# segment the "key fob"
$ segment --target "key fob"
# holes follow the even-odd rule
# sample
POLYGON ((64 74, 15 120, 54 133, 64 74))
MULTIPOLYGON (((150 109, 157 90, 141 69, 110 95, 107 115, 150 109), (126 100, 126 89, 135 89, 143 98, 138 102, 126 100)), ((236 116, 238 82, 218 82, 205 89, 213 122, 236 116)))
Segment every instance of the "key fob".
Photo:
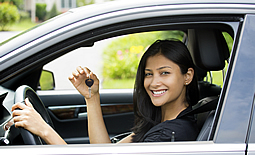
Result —
POLYGON ((92 79, 87 79, 86 78, 85 83, 88 87, 90 87, 94 84, 94 80, 92 79))

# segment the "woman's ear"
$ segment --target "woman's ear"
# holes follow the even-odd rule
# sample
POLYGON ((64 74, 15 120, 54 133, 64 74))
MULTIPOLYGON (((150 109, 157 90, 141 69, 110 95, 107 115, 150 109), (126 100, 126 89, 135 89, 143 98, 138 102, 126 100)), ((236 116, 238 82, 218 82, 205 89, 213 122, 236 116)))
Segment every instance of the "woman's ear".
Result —
POLYGON ((190 84, 192 80, 194 75, 194 69, 192 68, 188 68, 188 70, 186 74, 185 75, 185 81, 184 85, 189 85, 189 82, 190 84))

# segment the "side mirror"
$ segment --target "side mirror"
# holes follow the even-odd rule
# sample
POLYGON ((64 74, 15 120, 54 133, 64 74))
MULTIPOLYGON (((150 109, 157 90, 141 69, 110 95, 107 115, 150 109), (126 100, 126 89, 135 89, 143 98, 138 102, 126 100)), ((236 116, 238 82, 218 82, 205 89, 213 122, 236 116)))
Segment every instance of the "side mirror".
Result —
POLYGON ((55 83, 54 76, 53 72, 45 70, 42 70, 41 76, 39 82, 38 89, 36 90, 54 90, 55 88, 55 83))

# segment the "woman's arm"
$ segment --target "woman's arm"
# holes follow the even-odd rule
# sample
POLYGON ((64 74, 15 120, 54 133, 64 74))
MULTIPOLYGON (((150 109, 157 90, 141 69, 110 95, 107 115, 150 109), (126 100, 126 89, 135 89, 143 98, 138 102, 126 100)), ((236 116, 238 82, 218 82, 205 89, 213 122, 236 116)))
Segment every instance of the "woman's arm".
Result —
POLYGON ((132 137, 134 134, 135 133, 131 133, 131 134, 119 141, 118 143, 131 143, 132 141, 132 137))
POLYGON ((83 95, 86 101, 87 108, 88 126, 88 131, 89 135, 90 143, 111 143, 108 133, 106 129, 102 114, 101 106, 100 104, 99 85, 99 81, 95 74, 94 74, 87 68, 77 67, 77 71, 73 72, 73 74, 69 79, 77 90, 83 95), (91 87, 91 98, 89 95, 88 87, 85 83, 85 80, 89 78, 93 80, 94 80, 94 83, 91 87))
POLYGON ((106 127, 103 119, 101 107, 100 102, 100 98, 99 94, 95 94, 92 98, 88 99, 86 99, 87 108, 88 126, 89 139, 91 144, 98 143, 111 143, 106 127))
POLYGON ((33 107, 27 97, 25 100, 26 105, 25 105, 21 103, 16 103, 12 108, 13 114, 12 112, 13 120, 14 124, 15 122, 15 127, 22 127, 26 129, 32 133, 40 137, 48 144, 61 145, 66 144, 66 142, 45 122, 40 115, 33 107), (16 110, 17 108, 22 109, 20 110, 16 110))

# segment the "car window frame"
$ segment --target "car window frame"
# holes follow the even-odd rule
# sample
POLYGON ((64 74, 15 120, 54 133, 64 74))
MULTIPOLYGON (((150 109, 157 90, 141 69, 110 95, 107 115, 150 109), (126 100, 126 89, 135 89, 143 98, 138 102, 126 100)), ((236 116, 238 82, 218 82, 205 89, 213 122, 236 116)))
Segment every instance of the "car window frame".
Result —
MULTIPOLYGON (((242 143, 247 145, 247 137, 249 132, 249 127, 251 123, 250 117, 252 116, 253 112, 254 90, 250 91, 252 88, 252 84, 247 82, 246 74, 241 71, 246 71, 250 69, 240 69, 240 66, 244 65, 249 66, 247 59, 255 56, 249 55, 250 50, 246 47, 253 47, 251 43, 249 44, 248 40, 253 38, 251 35, 254 29, 251 24, 255 19, 255 15, 246 15, 243 21, 240 22, 240 26, 233 45, 233 49, 231 54, 229 66, 223 88, 220 98, 220 102, 219 106, 216 111, 216 117, 214 122, 214 126, 215 134, 211 134, 210 139, 217 143, 242 143), (239 107, 237 101, 241 101, 246 104, 245 107, 246 107, 245 111, 240 112, 239 110, 243 110, 242 108, 238 108, 235 110, 229 107, 239 107), (246 79, 245 88, 236 86, 244 79, 246 79), (238 98, 237 92, 246 92, 245 96, 238 98), (242 121, 238 120, 233 120, 233 118, 241 116, 243 114, 242 121), (245 128, 241 129, 240 128, 242 122, 245 122, 245 128), (231 135, 225 133, 232 133, 232 137, 231 135), (225 122, 231 122, 230 124, 225 122), (224 134, 227 135, 229 136, 224 136, 224 134)), ((249 78, 249 82, 252 82, 251 78, 249 78)), ((252 81, 255 83, 255 80, 252 81)))
MULTIPOLYGON (((196 28, 196 27, 200 27, 198 25, 208 24, 212 24, 213 23, 218 26, 218 24, 222 25, 226 24, 230 24, 227 26, 231 26, 235 28, 232 29, 236 28, 235 31, 236 31, 236 30, 239 25, 240 24, 236 24, 240 22, 235 22, 231 23, 230 21, 229 23, 227 22, 218 21, 220 22, 213 21, 215 22, 206 21, 202 21, 200 22, 196 22, 184 23, 184 24, 181 22, 175 23, 177 22, 169 24, 168 26, 173 26, 174 28, 178 23, 181 26, 186 27, 191 25, 196 28)), ((104 36, 100 36, 99 39, 95 39, 95 40, 99 40, 107 38, 104 36)), ((110 36, 114 37, 116 36, 116 33, 113 33, 115 35, 110 34, 110 36)), ((117 33, 119 35, 124 35, 127 33, 119 34, 121 33, 117 33)), ((138 31, 132 31, 132 33, 138 32, 138 31)), ((236 32, 232 32, 232 36, 233 34, 233 33, 235 34, 236 32)), ((214 135, 214 133, 211 133, 211 135, 214 135)), ((172 29, 169 27, 168 27, 168 29, 172 29)), ((141 29, 139 28, 134 28, 137 29, 141 29)), ((94 32, 97 30, 92 31, 94 32)), ((142 31, 143 33, 144 31, 144 30, 142 31)), ((102 33, 101 30, 100 33, 102 33)), ((90 43, 89 40, 88 43, 90 43)), ((87 44, 85 43, 84 43, 85 45, 87 44)), ((217 110, 220 111, 220 110, 221 109, 217 110)), ((44 94, 46 93, 45 91, 44 94)), ((209 139, 212 140, 214 139, 209 139)), ((122 24, 124 24, 123 22, 122 24)), ((115 27, 114 29, 116 29, 115 27)), ((128 32, 130 32, 129 30, 128 32)), ((141 32, 140 30, 139 33, 140 32, 141 32)), ((89 33, 91 33, 90 31, 89 33)), ((61 92, 60 90, 59 92, 61 92)))
MULTIPOLYGON (((113 25, 109 25, 91 30, 85 32, 78 35, 73 36, 65 40, 60 40, 55 44, 44 49, 41 50, 42 46, 29 49, 27 50, 39 50, 40 52, 27 59, 16 67, 19 68, 23 68, 19 70, 20 72, 32 66, 35 67, 42 66, 58 57, 67 53, 70 51, 79 47, 87 46, 96 41, 111 37, 133 33, 140 32, 150 31, 158 29, 163 30, 171 30, 178 26, 179 29, 192 28, 198 28, 202 25, 204 26, 206 25, 211 28, 216 27, 220 29, 224 29, 229 30, 230 27, 232 29, 228 32, 233 36, 237 33, 235 32, 239 25, 240 20, 242 19, 240 15, 232 16, 234 15, 222 15, 219 19, 219 15, 195 16, 197 15, 191 16, 184 16, 164 17, 150 18, 146 18, 147 22, 138 20, 131 21, 119 23, 113 25), (169 20, 163 20, 167 18, 169 20)), ((210 134, 213 135, 218 132, 216 128, 216 132, 210 134)), ((223 99, 221 99, 219 103, 222 104, 223 99)), ((219 107, 217 111, 221 111, 219 107)), ((62 36, 58 36, 59 38, 62 36)), ((217 113, 219 116, 219 112, 217 113)))

